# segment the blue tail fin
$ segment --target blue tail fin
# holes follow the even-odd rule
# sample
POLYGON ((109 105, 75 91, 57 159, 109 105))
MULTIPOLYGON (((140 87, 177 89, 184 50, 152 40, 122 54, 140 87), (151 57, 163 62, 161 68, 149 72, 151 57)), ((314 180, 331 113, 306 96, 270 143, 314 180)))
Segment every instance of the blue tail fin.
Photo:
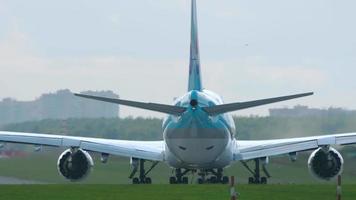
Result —
POLYGON ((190 55, 189 76, 188 91, 195 90, 201 91, 202 89, 200 66, 199 43, 198 38, 197 13, 196 4, 196 0, 192 0, 191 29, 191 34, 190 55))

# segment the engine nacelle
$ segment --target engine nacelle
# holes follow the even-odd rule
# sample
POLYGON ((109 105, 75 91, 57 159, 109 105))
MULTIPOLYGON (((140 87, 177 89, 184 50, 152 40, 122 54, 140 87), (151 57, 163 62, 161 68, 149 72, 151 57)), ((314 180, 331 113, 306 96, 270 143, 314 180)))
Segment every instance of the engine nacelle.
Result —
POLYGON ((73 181, 78 181, 83 179, 87 176, 89 175, 94 164, 92 158, 89 154, 89 153, 81 149, 74 150, 70 149, 69 149, 65 151, 59 156, 59 158, 57 163, 57 167, 60 174, 67 179, 73 181))
POLYGON ((311 174, 320 179, 327 180, 329 180, 341 174, 343 170, 343 162, 344 164, 343 158, 339 152, 333 148, 329 147, 331 148, 326 149, 320 148, 314 151, 310 156, 308 160, 308 167, 311 174))

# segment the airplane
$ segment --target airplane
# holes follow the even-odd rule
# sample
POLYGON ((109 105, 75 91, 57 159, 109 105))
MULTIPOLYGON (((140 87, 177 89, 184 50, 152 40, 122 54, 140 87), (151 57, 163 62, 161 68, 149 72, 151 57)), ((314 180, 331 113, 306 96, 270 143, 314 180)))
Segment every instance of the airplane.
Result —
POLYGON ((174 169, 173 175, 169 178, 169 184, 188 184, 188 179, 187 173, 198 173, 197 183, 201 184, 208 183, 228 183, 229 179, 223 172, 225 168, 239 161, 253 174, 247 181, 251 184, 265 184, 270 176, 266 168, 270 157, 280 155, 288 155, 292 161, 296 161, 298 152, 314 150, 307 161, 310 173, 319 179, 328 180, 342 174, 344 161, 342 155, 331 145, 347 145, 356 143, 356 133, 350 133, 294 138, 267 140, 239 140, 236 136, 236 130, 232 116, 230 112, 313 95, 313 93, 306 93, 244 102, 224 103, 221 97, 215 93, 203 88, 201 76, 200 59, 198 40, 198 33, 196 0, 191 0, 191 33, 190 56, 188 90, 184 95, 174 100, 172 105, 156 103, 149 103, 80 94, 74 94, 79 97, 143 109, 168 114, 162 123, 163 141, 133 141, 45 134, 13 132, 0 131, 0 143, 14 143, 31 144, 37 147, 45 146, 69 148, 58 157, 57 167, 60 174, 70 181, 79 181, 85 178, 90 172, 94 164, 90 152, 101 153, 101 162, 106 163, 110 156, 121 156, 130 158, 130 163, 133 169, 129 176, 133 184, 151 184, 152 180, 148 175, 158 163, 162 162, 174 169), (246 161, 254 161, 254 169, 250 168, 246 161), (152 163, 149 169, 144 168, 147 162, 152 163), (262 171, 267 176, 260 176, 262 171))

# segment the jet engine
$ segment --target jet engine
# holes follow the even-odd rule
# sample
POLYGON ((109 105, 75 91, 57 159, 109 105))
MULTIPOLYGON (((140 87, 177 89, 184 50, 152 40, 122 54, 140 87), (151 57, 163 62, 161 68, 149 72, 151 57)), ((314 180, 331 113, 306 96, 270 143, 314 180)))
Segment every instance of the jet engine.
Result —
POLYGON ((71 181, 78 181, 84 179, 90 173, 93 166, 93 161, 89 153, 81 149, 75 149, 77 150, 69 149, 65 151, 60 155, 60 156, 57 163, 57 167, 60 174, 67 179, 71 181))
POLYGON ((314 151, 310 156, 308 160, 308 167, 311 174, 320 179, 327 180, 329 180, 341 174, 343 170, 343 159, 341 155, 338 151, 333 148, 329 147, 331 148, 320 148, 314 151))

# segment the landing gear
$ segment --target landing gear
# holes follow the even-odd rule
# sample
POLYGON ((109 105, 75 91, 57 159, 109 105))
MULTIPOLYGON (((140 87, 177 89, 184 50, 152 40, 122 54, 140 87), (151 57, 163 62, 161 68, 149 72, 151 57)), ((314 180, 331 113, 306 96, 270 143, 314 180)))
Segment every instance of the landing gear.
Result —
POLYGON ((152 162, 152 164, 150 168, 146 171, 144 166, 146 161, 147 160, 142 159, 138 159, 132 158, 131 160, 131 164, 133 167, 132 173, 130 174, 129 178, 132 179, 132 183, 135 184, 152 184, 152 180, 149 176, 148 178, 147 176, 151 170, 159 163, 157 162, 152 162), (136 177, 135 176, 138 170, 139 171, 139 175, 140 176, 136 177))
POLYGON ((185 176, 187 173, 191 171, 192 170, 187 169, 186 168, 183 172, 182 169, 178 168, 179 169, 175 169, 175 176, 170 177, 169 182, 171 184, 188 184, 189 180, 188 182, 188 177, 185 176))
POLYGON ((266 176, 267 177, 261 177, 261 159, 259 158, 253 160, 255 164, 255 168, 253 171, 247 164, 247 163, 242 161, 243 166, 253 175, 253 177, 249 177, 248 182, 248 184, 267 184, 267 179, 271 177, 268 171, 267 172, 266 163, 268 162, 264 162, 262 165, 262 170, 266 176))
MULTIPOLYGON (((223 169, 207 169, 209 170, 204 169, 206 170, 199 170, 197 174, 198 174, 197 183, 200 184, 227 184, 229 183, 229 179, 227 176, 223 176, 223 169)), ((169 179, 169 183, 172 184, 188 184, 189 182, 189 178, 185 175, 191 171, 194 175, 197 171, 198 170, 182 169, 179 168, 174 170, 174 172, 175 176, 171 176, 169 179)))
POLYGON ((214 170, 215 169, 211 169, 207 170, 200 170, 199 174, 198 172, 199 177, 197 180, 198 184, 206 184, 204 183, 211 184, 227 184, 229 183, 229 179, 227 176, 223 176, 223 171, 222 169, 218 169, 214 170))

